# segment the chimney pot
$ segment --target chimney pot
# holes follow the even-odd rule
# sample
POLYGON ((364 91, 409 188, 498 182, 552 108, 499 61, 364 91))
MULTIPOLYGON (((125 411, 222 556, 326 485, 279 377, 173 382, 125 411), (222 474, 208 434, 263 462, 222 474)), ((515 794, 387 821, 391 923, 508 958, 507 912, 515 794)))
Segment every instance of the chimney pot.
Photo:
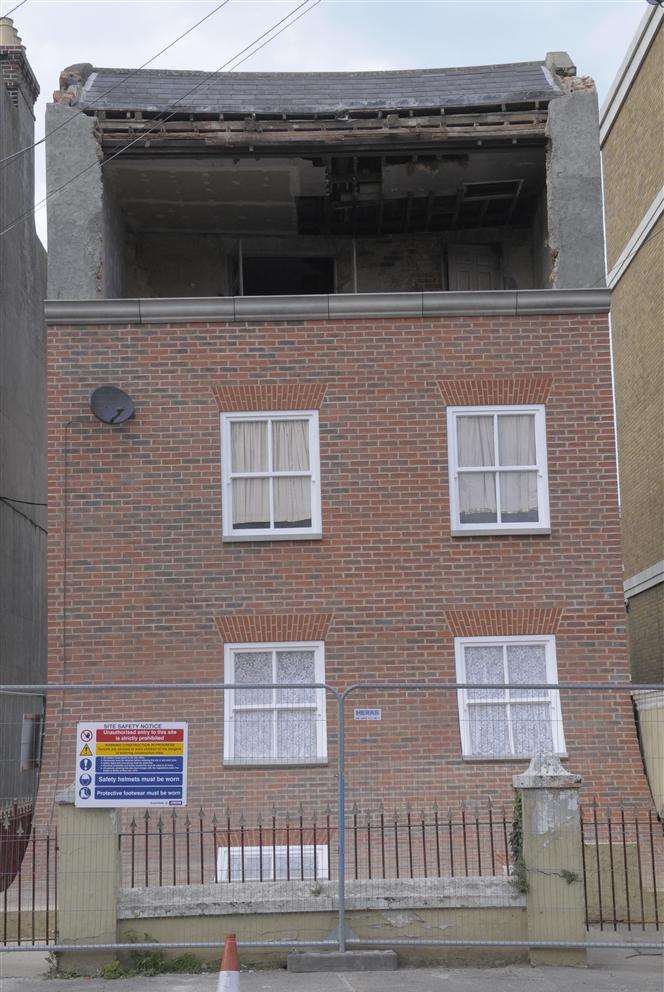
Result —
POLYGON ((8 17, 0 17, 0 46, 7 47, 16 47, 22 45, 22 41, 17 32, 13 24, 13 20, 8 17))

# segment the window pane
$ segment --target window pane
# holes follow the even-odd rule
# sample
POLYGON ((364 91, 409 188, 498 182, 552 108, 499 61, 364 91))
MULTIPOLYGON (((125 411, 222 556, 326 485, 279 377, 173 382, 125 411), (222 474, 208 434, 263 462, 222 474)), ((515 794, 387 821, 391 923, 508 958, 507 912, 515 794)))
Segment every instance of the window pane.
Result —
POLYGON ((523 704, 512 704, 511 709, 512 730, 514 743, 514 753, 521 756, 531 758, 534 754, 544 751, 550 752, 553 748, 550 708, 547 704, 523 704))
POLYGON ((273 739, 272 725, 273 711, 240 711, 235 711, 233 719, 234 759, 240 761, 270 761, 273 757, 272 743, 273 739))
POLYGON ((310 466, 309 455, 309 422, 305 420, 285 420, 272 422, 273 468, 276 471, 308 471, 310 466))
POLYGON ((277 715, 277 759, 303 759, 308 760, 315 759, 317 755, 316 736, 316 712, 311 710, 278 710, 277 715))
MULTIPOLYGON (((283 652, 279 651, 277 655, 277 683, 292 683, 315 682, 315 655, 313 651, 299 651, 283 652)), ((301 704, 306 703, 315 704, 316 689, 289 689, 287 690, 277 690, 277 702, 283 704, 301 704)))
MULTIPOLYGON (((512 644, 507 646, 507 660, 509 681, 516 683, 546 683, 547 679, 545 647, 542 645, 512 644)), ((541 698, 546 694, 547 690, 510 690, 511 699, 518 699, 541 698)))
POLYGON ((461 473, 459 477, 459 490, 460 520, 461 524, 472 523, 497 523, 497 515, 494 473, 461 473))
POLYGON ((510 754, 506 707, 502 705, 482 704, 478 705, 470 705, 467 710, 469 725, 472 754, 487 757, 500 757, 510 754))
POLYGON ((500 465, 525 465, 532 466, 536 464, 535 421, 534 414, 520 414, 518 415, 499 415, 498 420, 499 461, 500 465))
POLYGON ((232 483, 233 505, 233 529, 252 529, 269 528, 270 524, 269 497, 269 481, 265 479, 234 479, 232 483))
POLYGON ((495 464, 493 416, 457 416, 457 431, 458 463, 459 467, 470 467, 491 466, 495 464))
MULTIPOLYGON (((464 649, 466 683, 477 683, 504 684, 503 650, 501 645, 472 646, 468 645, 464 649)), ((487 690, 477 689, 468 691, 468 699, 473 700, 490 698, 495 699, 506 699, 505 690, 487 690)))
POLYGON ((285 845, 276 847, 276 879, 310 879, 327 877, 327 851, 323 845, 316 845, 316 863, 314 867, 314 846, 309 844, 303 846, 302 850, 299 845, 289 845, 287 861, 285 845))
MULTIPOLYGON (((247 684, 258 683, 273 683, 272 659, 271 652, 236 652, 234 656, 235 662, 235 682, 247 684)), ((235 705, 250 705, 271 704, 273 689, 242 690, 235 690, 235 705)))
POLYGON ((274 526, 278 528, 311 527, 311 481, 309 477, 295 477, 291 478, 275 478, 274 483, 274 507, 275 521, 274 526))
POLYGON ((222 881, 261 881, 261 861, 262 859, 262 880, 268 880, 272 878, 271 867, 272 862, 271 849, 263 847, 262 856, 258 847, 245 847, 243 852, 240 847, 233 846, 230 850, 231 855, 230 880, 228 876, 228 847, 219 848, 219 861, 220 867, 219 876, 222 881))
POLYGON ((499 472, 501 515, 501 522, 537 522, 539 518, 538 509, 537 478, 537 472, 517 472, 499 472))
POLYGON ((231 425, 231 464, 233 472, 252 472, 267 471, 268 467, 267 442, 267 421, 233 421, 231 425))

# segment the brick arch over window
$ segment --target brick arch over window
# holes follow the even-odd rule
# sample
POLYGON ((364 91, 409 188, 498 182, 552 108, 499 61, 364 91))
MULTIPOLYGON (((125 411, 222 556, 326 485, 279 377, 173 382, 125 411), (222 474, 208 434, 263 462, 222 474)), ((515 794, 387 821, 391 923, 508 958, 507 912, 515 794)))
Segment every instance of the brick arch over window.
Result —
POLYGON ((500 609, 479 610, 473 609, 446 610, 443 616, 454 637, 486 637, 544 635, 556 633, 563 613, 563 607, 548 608, 500 609))
POLYGON ((324 641, 333 618, 331 613, 271 614, 223 614, 214 618, 223 643, 239 644, 254 643, 284 643, 324 641))
POLYGON ((547 402, 553 383, 553 376, 548 374, 528 373, 499 376, 491 374, 480 374, 469 377, 457 377, 439 380, 437 384, 444 403, 448 406, 489 406, 543 404, 547 402))
POLYGON ((322 383, 292 380, 272 382, 249 381, 238 384, 230 385, 222 383, 213 383, 212 388, 220 412, 225 413, 277 411, 319 410, 323 402, 327 386, 322 383))

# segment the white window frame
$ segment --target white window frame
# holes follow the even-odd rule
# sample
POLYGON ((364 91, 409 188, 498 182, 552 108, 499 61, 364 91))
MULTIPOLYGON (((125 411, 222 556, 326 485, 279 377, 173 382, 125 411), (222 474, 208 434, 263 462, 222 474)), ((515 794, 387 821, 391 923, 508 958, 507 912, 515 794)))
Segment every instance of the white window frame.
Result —
MULTIPOLYGON (((465 406, 447 407, 447 429, 451 528, 453 536, 550 534, 550 526, 545 409, 544 405, 499 405, 495 406, 465 406), (496 475, 509 470, 518 471, 537 471, 538 522, 514 522, 460 523, 459 475, 465 472, 492 472, 496 475), (531 466, 498 466, 498 418, 499 414, 535 414, 536 465, 531 466), (463 415, 476 416, 494 416, 494 466, 458 468, 457 419, 463 415)), ((499 487, 496 483, 496 506, 500 517, 499 487)))
MULTIPOLYGON (((297 411, 261 411, 221 414, 221 464, 222 486, 222 529, 224 541, 254 541, 267 540, 318 539, 322 537, 320 479, 319 424, 318 410, 301 410, 297 411), (233 529, 232 494, 232 479, 237 478, 266 478, 270 479, 295 476, 311 477, 311 527, 276 528, 272 524, 269 528, 233 529), (310 465, 308 471, 272 471, 272 453, 271 420, 307 420, 309 425, 309 453, 310 465), (231 469, 231 423, 248 421, 253 422, 263 421, 268 423, 268 468, 265 472, 245 473, 234 473, 231 469)), ((270 515, 272 521, 274 509, 273 487, 270 483, 270 515)))
MULTIPOLYGON (((513 754, 512 729, 510 714, 509 689, 507 693, 507 700, 491 699, 468 701, 468 691, 459 689, 457 693, 462 751, 463 758, 474 760, 526 760, 533 756, 513 754), (507 754, 486 755, 473 752, 468 711, 469 706, 493 705, 508 705, 508 736, 512 751, 507 754)), ((507 646, 512 644, 527 645, 541 645, 545 646, 546 682, 552 684, 558 684, 555 635, 472 637, 455 637, 455 650, 456 676, 459 683, 467 683, 464 648, 467 646, 507 646)), ((550 709, 552 740, 554 751, 559 757, 566 757, 566 748, 562 720, 559 690, 541 690, 541 697, 526 701, 531 703, 548 704, 550 709)), ((504 679, 507 685, 508 675, 506 658, 507 652, 503 650, 504 679)))
MULTIPOLYGON (((313 869, 314 855, 314 844, 308 843, 301 845, 297 842, 288 845, 290 866, 290 872, 278 870, 275 874, 273 867, 273 853, 276 854, 278 867, 282 862, 285 866, 287 848, 285 844, 277 844, 273 846, 268 838, 261 848, 255 845, 244 846, 245 864, 245 874, 244 881, 264 882, 277 881, 302 881, 302 870, 294 870, 293 864, 303 853, 305 866, 309 860, 313 869), (258 872, 248 870, 248 863, 254 863, 259 868, 258 872), (263 865, 262 880, 260 876, 259 858, 263 865)), ((238 845, 231 845, 231 876, 229 880, 228 861, 228 846, 219 845, 217 855, 217 878, 219 882, 242 882, 242 847, 238 845)), ((304 871, 304 881, 328 880, 328 844, 316 844, 315 874, 304 871)))
MULTIPOLYGON (((309 759, 260 756, 254 760, 235 757, 233 726, 233 716, 238 709, 249 710, 271 710, 275 713, 280 709, 309 709, 309 704, 295 703, 276 704, 275 697, 278 688, 274 687, 272 703, 268 704, 245 705, 240 707, 235 706, 235 689, 224 690, 224 749, 223 760, 225 765, 239 765, 249 767, 270 765, 283 766, 315 765, 327 763, 326 691, 322 689, 315 690, 315 703, 310 705, 316 712, 316 755, 309 759)), ((224 680, 227 685, 235 682, 235 655, 240 652, 273 651, 273 676, 276 672, 276 651, 313 651, 315 677, 313 681, 322 684, 325 680, 324 642, 285 642, 224 644, 224 680)), ((276 732, 273 732, 273 740, 276 747, 276 732)))

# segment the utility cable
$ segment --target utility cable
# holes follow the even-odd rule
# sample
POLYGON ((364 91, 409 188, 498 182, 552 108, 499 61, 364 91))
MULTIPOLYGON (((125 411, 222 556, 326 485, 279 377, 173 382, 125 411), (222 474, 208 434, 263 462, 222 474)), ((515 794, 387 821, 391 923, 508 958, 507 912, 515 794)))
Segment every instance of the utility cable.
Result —
MULTIPOLYGON (((304 0, 292 10, 218 68, 205 75, 197 84, 181 96, 170 108, 170 112, 166 117, 156 119, 154 124, 118 150, 112 155, 100 162, 96 160, 70 178, 64 183, 47 193, 45 197, 0 231, 0 238, 18 226, 26 219, 31 216, 53 196, 60 192, 81 176, 95 168, 101 168, 139 142, 177 114, 177 105, 236 60, 249 49, 253 49, 256 44, 287 21, 285 26, 254 51, 258 51, 307 13, 320 4, 323 0, 317 0, 308 7, 309 0, 304 0), (307 7, 298 16, 290 20, 302 7, 307 7)), ((247 57, 254 54, 252 50, 247 57)))
POLYGON ((8 502, 21 504, 35 506, 45 506, 48 504, 45 502, 40 502, 32 501, 10 497, 5 495, 0 495, 0 500, 8 502))
POLYGON ((8 17, 26 3, 27 3, 27 0, 22 0, 7 12, 0 14, 0 17, 8 17))
MULTIPOLYGON (((231 0, 223 0, 217 6, 140 66, 130 72, 90 102, 89 106, 93 106, 136 74, 144 69, 203 23, 228 4, 231 0)), ((53 128, 41 138, 29 145, 15 151, 0 160, 0 171, 13 161, 42 144, 53 134, 71 123, 86 111, 80 110, 53 128)))
MULTIPOLYGON (((14 512, 30 522, 34 527, 46 534, 48 533, 47 529, 40 525, 29 516, 4 497, 0 497, 0 501, 10 507, 14 512)), ((31 504, 34 505, 46 505, 44 504, 31 504)))

